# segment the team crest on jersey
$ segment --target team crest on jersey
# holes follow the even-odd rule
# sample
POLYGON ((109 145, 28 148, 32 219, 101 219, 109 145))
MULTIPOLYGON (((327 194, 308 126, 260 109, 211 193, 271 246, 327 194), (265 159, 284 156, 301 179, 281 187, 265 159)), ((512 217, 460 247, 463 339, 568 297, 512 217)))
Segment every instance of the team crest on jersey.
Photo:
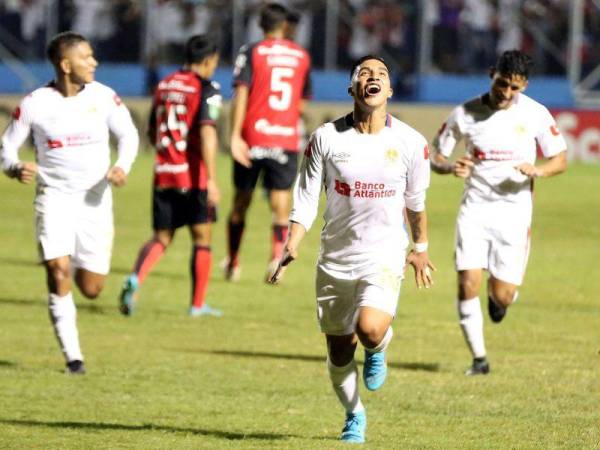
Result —
POLYGON ((515 131, 518 136, 522 136, 526 134, 527 133, 527 129, 525 125, 521 124, 518 124, 516 127, 515 131))
POLYGON ((392 164, 396 163, 399 157, 399 151, 393 148, 389 148, 391 149, 386 150, 384 154, 384 159, 386 163, 392 164))

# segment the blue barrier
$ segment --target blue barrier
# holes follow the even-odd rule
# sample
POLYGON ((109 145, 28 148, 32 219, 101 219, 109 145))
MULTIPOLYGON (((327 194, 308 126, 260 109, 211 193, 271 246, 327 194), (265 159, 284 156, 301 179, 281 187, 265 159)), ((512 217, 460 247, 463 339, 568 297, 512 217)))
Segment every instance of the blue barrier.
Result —
MULTIPOLYGON (((489 87, 489 78, 484 76, 428 75, 417 79, 414 85, 414 92, 405 93, 399 100, 441 104, 457 104, 486 91, 489 87)), ((97 68, 96 79, 110 86, 122 96, 146 96, 148 91, 148 73, 145 67, 135 64, 114 64, 104 63, 97 68)), ((558 108, 572 108, 574 104, 568 80, 564 78, 533 77, 527 91, 528 95, 549 107, 558 108)), ((314 71, 312 75, 313 87, 313 99, 317 101, 348 101, 347 88, 349 84, 348 74, 344 71, 314 71)), ((0 63, 0 93, 22 94, 26 91, 20 79, 6 65, 0 63)), ((25 66, 42 85, 53 77, 53 71, 49 64, 40 62, 38 63, 29 63, 25 66)), ((231 68, 219 68, 213 78, 220 83, 224 98, 230 98, 232 94, 231 79, 231 68)), ((160 78, 177 68, 176 66, 160 66, 154 74, 160 78)))

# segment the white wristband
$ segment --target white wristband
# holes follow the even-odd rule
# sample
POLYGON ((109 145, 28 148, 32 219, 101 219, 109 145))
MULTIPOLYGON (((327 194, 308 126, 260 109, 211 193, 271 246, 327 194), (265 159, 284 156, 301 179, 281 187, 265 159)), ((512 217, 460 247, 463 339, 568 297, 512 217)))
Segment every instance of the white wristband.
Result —
POLYGON ((414 243, 414 249, 416 253, 419 253, 426 252, 428 248, 428 242, 425 242, 421 243, 414 243))

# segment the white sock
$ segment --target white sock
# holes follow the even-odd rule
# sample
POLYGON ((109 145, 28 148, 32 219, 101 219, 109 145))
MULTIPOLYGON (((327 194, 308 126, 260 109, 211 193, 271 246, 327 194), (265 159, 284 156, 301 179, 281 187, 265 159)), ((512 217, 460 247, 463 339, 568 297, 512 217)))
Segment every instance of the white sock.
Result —
POLYGON ((378 345, 373 348, 366 348, 365 346, 365 350, 369 353, 376 353, 385 351, 390 343, 394 334, 391 325, 386 332, 386 333, 378 345))
POLYGON ((358 389, 358 372, 355 360, 353 360, 347 365, 342 367, 334 366, 328 358, 327 363, 327 367, 334 391, 347 413, 355 413, 364 411, 364 407, 360 399, 358 389))
POLYGON ((466 300, 459 300, 457 303, 457 308, 460 321, 460 325, 467 344, 469 347, 474 358, 486 357, 486 354, 483 331, 483 317, 479 297, 466 300))
POLYGON ((50 317, 54 328, 55 334, 58 340, 67 363, 74 360, 83 360, 79 343, 78 332, 76 322, 76 310, 71 291, 68 294, 62 297, 55 294, 49 294, 48 305, 50 317))

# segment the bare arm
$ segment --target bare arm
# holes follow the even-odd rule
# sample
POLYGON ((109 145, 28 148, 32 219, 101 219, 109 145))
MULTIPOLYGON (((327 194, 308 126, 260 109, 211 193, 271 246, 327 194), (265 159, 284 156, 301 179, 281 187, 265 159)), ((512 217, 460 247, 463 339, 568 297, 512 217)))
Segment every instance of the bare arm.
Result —
POLYGON ((205 124, 200 127, 201 150, 200 150, 202 158, 205 164, 207 176, 208 202, 213 206, 217 205, 220 200, 220 194, 217 183, 216 164, 216 157, 218 149, 218 138, 215 126, 211 124, 205 124))
POLYGON ((304 226, 296 222, 290 221, 289 228, 288 237, 285 245, 283 254, 277 268, 269 280, 269 282, 274 284, 278 282, 282 269, 298 258, 298 249, 299 245, 306 233, 304 226))
POLYGON ((243 122, 244 122, 248 100, 249 92, 248 86, 241 84, 235 87, 235 89, 231 107, 231 143, 230 141, 232 157, 239 163, 247 167, 251 167, 251 162, 248 145, 241 136, 243 122))
POLYGON ((413 266, 415 273, 415 280, 418 288, 424 287, 429 289, 433 284, 433 280, 431 270, 437 270, 429 259, 427 249, 428 236, 427 235, 427 215, 425 210, 421 211, 413 211, 407 208, 407 216, 411 231, 413 241, 415 244, 415 249, 411 251, 407 257, 407 263, 413 266))
POLYGON ((449 174, 451 173, 460 178, 467 178, 471 173, 472 168, 474 164, 470 157, 467 155, 463 156, 453 163, 450 162, 449 159, 436 150, 434 150, 430 158, 431 169, 438 174, 449 174))
POLYGON ((541 165, 537 166, 527 163, 520 164, 515 168, 525 175, 532 178, 540 177, 549 177, 557 175, 567 170, 567 152, 565 150, 550 158, 541 165))

